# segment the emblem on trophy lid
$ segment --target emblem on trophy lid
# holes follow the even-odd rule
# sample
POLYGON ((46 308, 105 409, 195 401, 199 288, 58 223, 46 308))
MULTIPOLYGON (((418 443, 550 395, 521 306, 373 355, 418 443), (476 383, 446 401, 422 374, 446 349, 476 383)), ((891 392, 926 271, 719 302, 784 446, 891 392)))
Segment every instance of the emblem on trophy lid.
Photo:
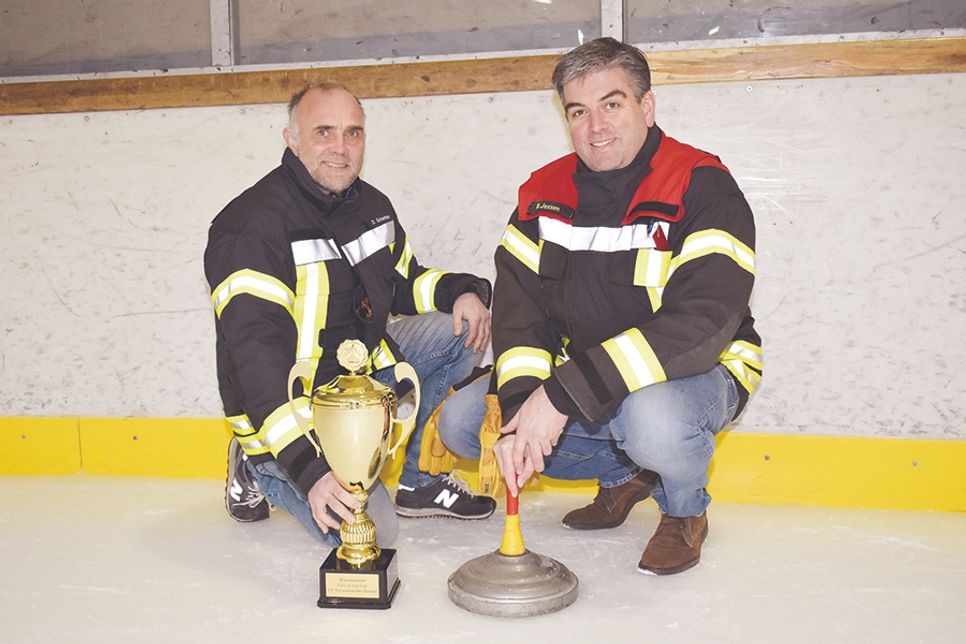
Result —
POLYGON ((355 339, 347 339, 340 344, 337 350, 337 359, 340 365, 346 369, 351 373, 355 373, 363 368, 368 361, 368 352, 365 344, 361 340, 355 339))

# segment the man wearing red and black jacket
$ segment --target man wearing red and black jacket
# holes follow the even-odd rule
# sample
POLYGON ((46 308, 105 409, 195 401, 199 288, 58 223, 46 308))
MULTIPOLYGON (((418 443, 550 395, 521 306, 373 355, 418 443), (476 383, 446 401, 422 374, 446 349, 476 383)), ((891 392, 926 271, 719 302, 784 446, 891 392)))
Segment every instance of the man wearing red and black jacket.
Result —
MULTIPOLYGON (((635 504, 653 495, 662 513, 659 526, 637 565, 646 574, 674 574, 696 565, 707 530, 707 475, 717 433, 736 418, 761 379, 761 342, 748 306, 755 275, 755 226, 750 208, 726 167, 714 156, 672 139, 657 128, 648 66, 641 51, 608 37, 582 45, 561 58, 553 75, 576 152, 538 169, 520 189, 518 203, 495 255, 497 270, 493 310, 495 378, 504 427, 494 450, 508 488, 514 494, 535 471, 563 479, 599 479, 599 492, 592 505, 567 513, 562 522, 572 529, 591 530, 619 526, 635 504)), ((449 448, 463 457, 478 451, 478 443, 459 431, 445 414, 463 418, 482 396, 486 383, 480 380, 446 403, 438 431, 449 448)))
POLYGON ((395 385, 390 366, 405 359, 414 367, 421 383, 420 406, 397 493, 395 509, 381 482, 371 492, 368 509, 375 522, 380 543, 387 546, 399 531, 395 515, 482 518, 493 512, 494 500, 474 496, 452 477, 433 477, 417 470, 421 428, 451 386, 469 374, 489 339, 489 282, 473 275, 447 272, 421 266, 388 198, 359 177, 365 149, 365 115, 358 99, 338 83, 319 83, 296 94, 289 105, 289 125, 283 133, 287 146, 280 166, 234 200, 212 221, 204 261, 215 310, 218 377, 222 402, 235 436, 230 446, 226 506, 234 519, 251 522, 269 517, 269 502, 292 513, 317 537, 335 544, 341 519, 350 520, 358 501, 339 485, 326 462, 300 430, 289 402, 288 373, 297 360, 310 364, 315 380, 297 385, 296 409, 308 417, 308 392, 343 372, 335 352, 344 339, 362 339, 370 355, 366 370, 385 383, 395 385), (409 316, 387 326, 389 315, 409 316))

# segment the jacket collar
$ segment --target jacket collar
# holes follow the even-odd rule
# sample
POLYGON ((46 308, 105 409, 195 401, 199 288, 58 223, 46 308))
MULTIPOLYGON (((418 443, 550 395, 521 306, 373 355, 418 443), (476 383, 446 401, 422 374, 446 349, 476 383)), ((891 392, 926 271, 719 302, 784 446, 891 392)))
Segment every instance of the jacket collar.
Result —
POLYGON ((325 213, 331 212, 334 208, 344 202, 354 198, 358 193, 360 179, 356 179, 341 195, 332 193, 322 189, 311 176, 308 171, 299 159, 290 149, 286 148, 283 154, 281 164, 289 173, 302 193, 325 213))
POLYGON ((656 124, 649 128, 646 138, 634 159, 625 167, 613 170, 595 172, 590 170, 578 156, 576 173, 572 177, 584 204, 604 204, 628 200, 641 182, 651 171, 650 165, 663 137, 663 133, 656 124))

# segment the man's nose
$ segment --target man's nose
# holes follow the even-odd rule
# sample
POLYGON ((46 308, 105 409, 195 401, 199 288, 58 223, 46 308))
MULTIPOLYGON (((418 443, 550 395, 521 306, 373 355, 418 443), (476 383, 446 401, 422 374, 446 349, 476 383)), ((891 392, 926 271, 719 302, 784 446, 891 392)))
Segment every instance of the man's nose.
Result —
POLYGON ((589 115, 589 122, 591 131, 595 132, 599 132, 606 126, 606 122, 602 115, 595 111, 591 111, 589 115))
POLYGON ((340 154, 344 154, 347 149, 347 138, 345 133, 335 133, 331 139, 330 146, 330 151, 340 154))

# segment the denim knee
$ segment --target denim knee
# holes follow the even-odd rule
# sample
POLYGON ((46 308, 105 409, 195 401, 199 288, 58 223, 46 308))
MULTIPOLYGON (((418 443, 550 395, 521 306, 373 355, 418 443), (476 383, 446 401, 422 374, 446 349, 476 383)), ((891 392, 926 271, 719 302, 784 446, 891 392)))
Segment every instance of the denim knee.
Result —
POLYGON ((611 424, 611 430, 621 448, 641 467, 671 474, 675 469, 686 470, 711 459, 714 449, 714 436, 729 421, 729 393, 727 377, 713 370, 708 373, 658 384, 635 392, 626 398, 611 424))
POLYGON ((448 397, 441 408, 437 427, 440 437, 449 450, 462 458, 475 459, 479 457, 480 447, 479 432, 486 412, 485 397, 488 387, 488 378, 480 378, 448 397))

